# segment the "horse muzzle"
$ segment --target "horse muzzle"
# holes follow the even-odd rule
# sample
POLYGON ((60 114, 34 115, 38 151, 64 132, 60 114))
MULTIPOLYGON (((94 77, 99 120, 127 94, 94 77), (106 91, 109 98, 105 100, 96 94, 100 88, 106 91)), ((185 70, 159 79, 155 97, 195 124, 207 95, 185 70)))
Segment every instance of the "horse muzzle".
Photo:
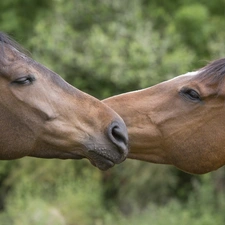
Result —
POLYGON ((122 162, 125 160, 128 154, 128 136, 126 127, 124 123, 123 122, 113 121, 108 127, 106 131, 106 135, 108 138, 107 143, 108 141, 108 144, 104 146, 105 145, 96 145, 88 148, 88 151, 86 156, 94 166, 95 166, 102 170, 106 170, 113 166, 122 162))

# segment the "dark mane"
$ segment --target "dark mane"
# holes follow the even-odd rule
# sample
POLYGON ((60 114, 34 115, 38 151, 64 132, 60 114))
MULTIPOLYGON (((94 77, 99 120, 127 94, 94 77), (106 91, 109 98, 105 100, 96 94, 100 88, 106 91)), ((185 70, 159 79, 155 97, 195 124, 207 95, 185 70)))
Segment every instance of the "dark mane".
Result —
POLYGON ((225 77, 225 58, 222 58, 211 62, 204 67, 199 70, 199 72, 198 77, 204 80, 206 79, 210 81, 208 82, 215 83, 219 83, 223 81, 225 77))
POLYGON ((11 46, 20 52, 26 55, 30 55, 28 51, 26 50, 14 40, 6 34, 5 33, 0 31, 0 44, 2 45, 7 44, 11 46))

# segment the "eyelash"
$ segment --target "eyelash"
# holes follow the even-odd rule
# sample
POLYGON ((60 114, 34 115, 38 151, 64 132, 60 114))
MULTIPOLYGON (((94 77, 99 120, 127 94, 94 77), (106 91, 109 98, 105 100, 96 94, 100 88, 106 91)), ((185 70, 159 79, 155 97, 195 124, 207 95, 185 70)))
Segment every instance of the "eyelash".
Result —
POLYGON ((183 88, 180 92, 182 95, 189 99, 193 101, 201 101, 201 98, 198 92, 193 89, 189 88, 183 88))
POLYGON ((22 85, 27 85, 33 83, 35 81, 35 77, 33 75, 29 75, 27 76, 22 77, 15 79, 17 80, 15 80, 10 83, 22 85))

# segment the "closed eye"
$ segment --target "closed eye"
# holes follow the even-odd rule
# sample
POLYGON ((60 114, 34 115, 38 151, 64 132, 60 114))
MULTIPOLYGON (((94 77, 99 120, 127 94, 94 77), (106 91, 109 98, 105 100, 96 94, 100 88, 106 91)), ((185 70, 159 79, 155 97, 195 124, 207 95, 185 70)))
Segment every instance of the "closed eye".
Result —
POLYGON ((182 88, 179 93, 186 98, 193 101, 201 101, 201 98, 199 93, 195 90, 191 88, 185 88, 187 87, 183 88, 182 88))
POLYGON ((27 85, 28 85, 34 82, 35 81, 35 77, 32 75, 28 75, 23 77, 18 78, 11 82, 12 84, 27 85))

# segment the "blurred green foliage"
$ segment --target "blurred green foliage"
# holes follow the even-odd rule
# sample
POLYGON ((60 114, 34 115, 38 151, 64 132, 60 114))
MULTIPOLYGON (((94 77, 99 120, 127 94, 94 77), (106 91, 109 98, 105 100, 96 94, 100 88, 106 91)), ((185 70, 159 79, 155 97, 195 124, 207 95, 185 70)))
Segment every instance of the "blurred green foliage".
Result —
MULTIPOLYGON (((225 4, 223 0, 210 1, 206 0, 176 0, 172 1, 164 0, 113 0, 53 0, 49 1, 37 0, 0 0, 0 29, 9 34, 30 51, 34 59, 40 62, 58 73, 71 84, 84 91, 101 99, 113 95, 150 86, 178 75, 205 65, 207 61, 224 56, 225 52, 224 38, 225 34, 225 22, 224 18, 225 4)), ((199 225, 224 224, 224 216, 225 172, 223 168, 209 174, 198 176, 188 175, 170 166, 153 164, 131 160, 127 160, 123 163, 105 172, 94 169, 87 160, 75 161, 45 160, 29 158, 14 161, 1 161, 0 166, 0 223, 6 225, 47 224, 85 225, 118 224, 135 224, 148 225, 150 220, 155 225, 174 224, 188 224, 199 225)))

